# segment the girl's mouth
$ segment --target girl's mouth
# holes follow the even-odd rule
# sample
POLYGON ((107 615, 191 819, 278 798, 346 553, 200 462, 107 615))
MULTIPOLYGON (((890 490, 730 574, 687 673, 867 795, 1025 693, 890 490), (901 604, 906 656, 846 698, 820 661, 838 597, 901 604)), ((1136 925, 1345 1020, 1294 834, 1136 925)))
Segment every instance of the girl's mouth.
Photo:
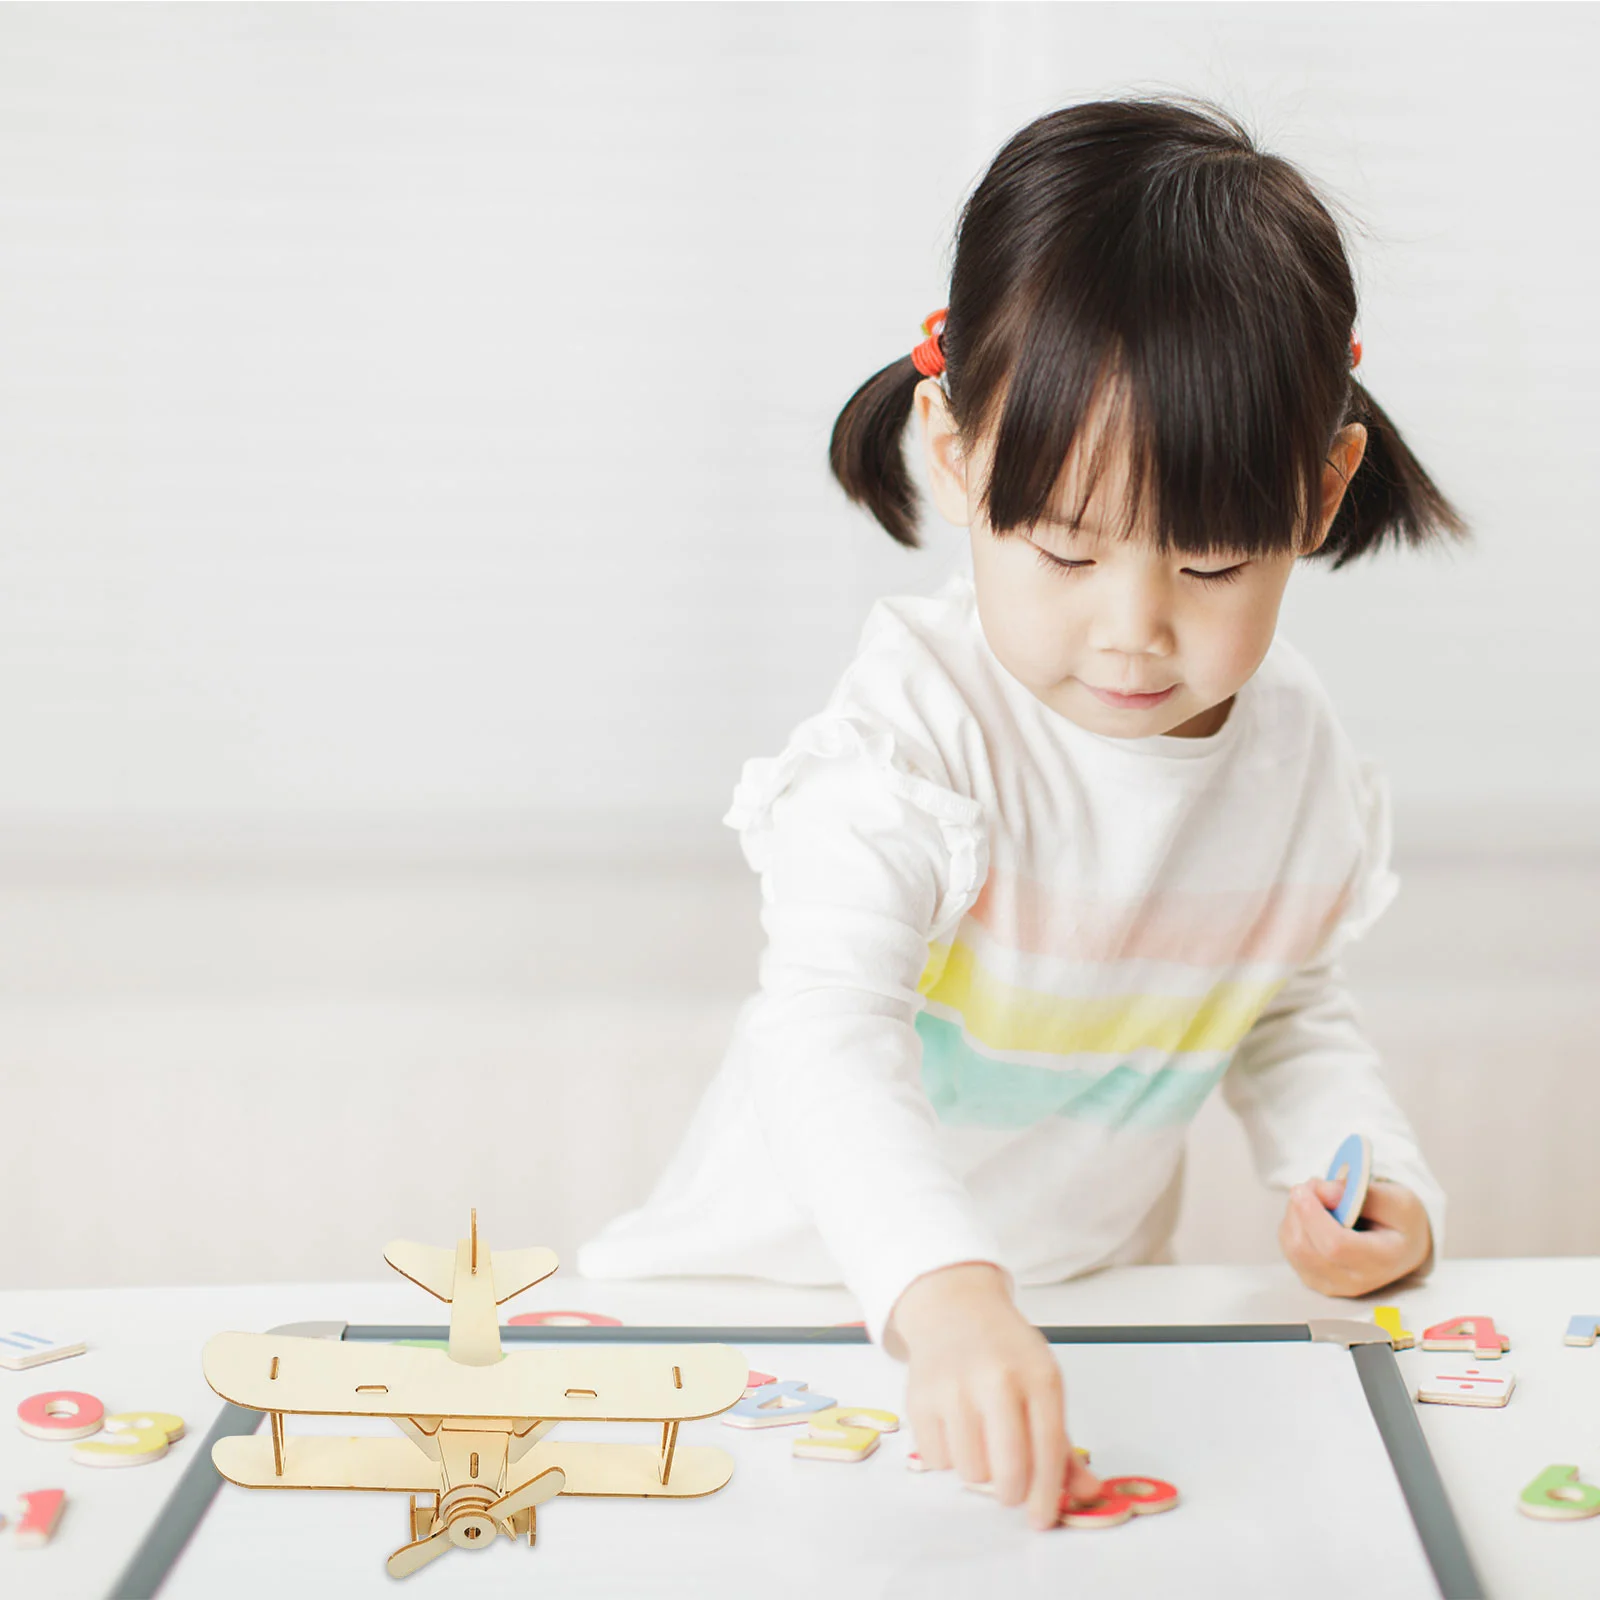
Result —
POLYGON ((1126 694, 1085 683, 1085 687, 1103 703, 1114 708, 1125 709, 1145 709, 1159 705, 1176 692, 1177 684, 1162 690, 1149 693, 1126 694))

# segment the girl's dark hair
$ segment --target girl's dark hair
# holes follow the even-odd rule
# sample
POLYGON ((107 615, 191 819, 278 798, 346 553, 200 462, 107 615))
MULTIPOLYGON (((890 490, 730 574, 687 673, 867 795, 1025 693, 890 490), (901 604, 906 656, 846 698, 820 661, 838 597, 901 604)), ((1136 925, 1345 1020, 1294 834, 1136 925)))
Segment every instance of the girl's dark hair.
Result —
MULTIPOLYGON (((1102 101, 1059 110, 1024 127, 1000 152, 965 206, 958 232, 943 345, 949 405, 962 439, 973 442, 994 427, 992 464, 982 495, 989 525, 999 535, 1041 521, 1097 392, 1114 419, 1085 463, 1074 519, 1080 519, 1115 437, 1129 440, 1130 475, 1124 534, 1137 522, 1144 495, 1153 495, 1153 534, 1162 550, 1264 553, 1295 549, 1319 501, 1322 470, 1336 432, 1351 421, 1366 425, 1368 446, 1320 552, 1337 566, 1390 540, 1413 545, 1466 527, 1350 368, 1356 292, 1337 224, 1304 176, 1288 162, 1259 150, 1239 121, 1207 102, 1163 98, 1102 101)), ((916 497, 903 455, 903 436, 920 376, 907 354, 866 380, 837 417, 829 457, 838 482, 902 544, 916 545, 916 497)))

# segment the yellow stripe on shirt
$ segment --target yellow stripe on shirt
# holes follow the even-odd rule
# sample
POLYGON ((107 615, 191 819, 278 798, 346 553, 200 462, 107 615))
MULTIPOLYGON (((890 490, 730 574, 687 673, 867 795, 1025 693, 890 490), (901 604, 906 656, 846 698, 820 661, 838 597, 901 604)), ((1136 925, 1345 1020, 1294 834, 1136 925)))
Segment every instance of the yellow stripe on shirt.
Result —
POLYGON ((1137 1050, 1231 1052, 1282 986, 1283 979, 1265 983, 1218 982, 1205 992, 1191 995, 1132 994, 1069 998, 1010 985, 983 969, 968 945, 958 939, 949 945, 933 945, 918 988, 928 1000, 959 1016, 967 1035, 993 1051, 1065 1055, 1081 1053, 1125 1054, 1137 1050))

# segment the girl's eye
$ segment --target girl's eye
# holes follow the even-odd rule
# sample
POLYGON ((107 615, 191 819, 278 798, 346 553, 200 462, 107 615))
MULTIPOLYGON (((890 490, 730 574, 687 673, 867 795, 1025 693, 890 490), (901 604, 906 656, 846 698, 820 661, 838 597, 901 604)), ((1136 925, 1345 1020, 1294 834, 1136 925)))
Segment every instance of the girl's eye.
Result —
POLYGON ((1182 569, 1184 573, 1207 583, 1220 583, 1236 581, 1249 562, 1241 562, 1227 568, 1212 570, 1202 570, 1190 568, 1182 569))
POLYGON ((1041 566, 1060 571, 1071 572, 1094 565, 1092 560, 1071 560, 1058 557, 1036 544, 1034 546, 1041 566))

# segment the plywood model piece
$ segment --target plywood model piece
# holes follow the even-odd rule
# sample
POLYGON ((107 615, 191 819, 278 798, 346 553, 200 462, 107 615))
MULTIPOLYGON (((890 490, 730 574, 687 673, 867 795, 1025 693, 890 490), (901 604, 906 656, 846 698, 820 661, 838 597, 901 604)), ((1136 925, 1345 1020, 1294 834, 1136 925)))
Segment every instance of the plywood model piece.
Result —
POLYGON ((558 1259, 547 1249, 493 1251, 479 1238, 474 1210, 469 1234, 452 1251, 399 1240, 384 1251, 389 1265, 452 1307, 448 1350, 388 1345, 350 1345, 280 1334, 221 1333, 209 1341, 202 1355, 206 1380, 224 1400, 269 1414, 269 1437, 229 1436, 216 1442, 211 1456, 222 1477, 247 1488, 387 1490, 412 1496, 407 1541, 387 1559, 390 1575, 403 1578, 452 1548, 486 1549, 500 1532, 535 1543, 537 1507, 559 1495, 694 1497, 720 1490, 732 1477, 732 1458, 719 1448, 676 1446, 680 1422, 722 1413, 743 1397, 749 1370, 745 1356, 727 1344, 559 1347, 503 1353, 495 1307, 554 1273, 558 1259), (392 1418, 403 1438, 347 1438, 287 1434, 283 1418, 290 1414, 392 1418), (660 1423, 661 1446, 547 1438, 559 1421, 660 1423))

